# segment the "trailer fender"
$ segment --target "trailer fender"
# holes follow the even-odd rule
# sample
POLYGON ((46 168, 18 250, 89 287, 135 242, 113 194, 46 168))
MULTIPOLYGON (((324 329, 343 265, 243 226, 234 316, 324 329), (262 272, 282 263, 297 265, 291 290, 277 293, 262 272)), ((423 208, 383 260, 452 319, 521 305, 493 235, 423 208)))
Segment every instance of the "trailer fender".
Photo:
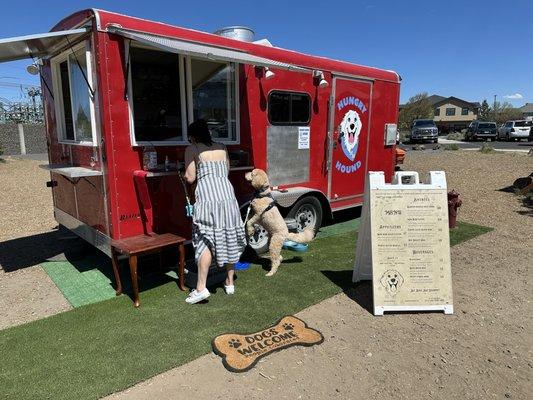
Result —
MULTIPOLYGON (((286 214, 294 204, 302 198, 308 196, 314 196, 320 201, 322 208, 324 217, 331 220, 333 217, 331 206, 325 194, 319 190, 313 188, 301 187, 294 187, 292 188, 287 188, 282 192, 278 190, 274 190, 271 192, 273 197, 277 202, 279 206, 288 211, 284 214, 286 214)), ((247 201, 240 204, 240 209, 243 216, 244 217, 251 201, 247 201)))
POLYGON ((283 189, 287 192, 274 191, 271 193, 280 206, 286 209, 290 209, 293 205, 303 197, 312 196, 316 197, 320 202, 323 210, 323 214, 326 218, 331 219, 332 217, 332 212, 330 204, 326 197, 324 193, 319 190, 313 188, 301 187, 295 187, 293 188, 283 189))

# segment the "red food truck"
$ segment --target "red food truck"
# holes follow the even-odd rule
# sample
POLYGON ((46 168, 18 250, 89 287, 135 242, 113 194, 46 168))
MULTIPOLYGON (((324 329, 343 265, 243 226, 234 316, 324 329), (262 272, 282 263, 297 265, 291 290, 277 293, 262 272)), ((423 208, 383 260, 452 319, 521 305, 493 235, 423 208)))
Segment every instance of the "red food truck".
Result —
MULTIPOLYGON (((272 46, 267 40, 253 41, 253 31, 242 27, 233 27, 211 34, 90 8, 73 14, 60 21, 49 33, 0 40, 0 62, 26 58, 34 60, 27 70, 41 77, 49 157, 50 183, 56 221, 110 255, 110 241, 153 232, 168 232, 190 237, 190 221, 184 213, 185 195, 177 175, 187 141, 186 126, 199 117, 207 121, 214 139, 227 145, 231 162, 230 177, 244 211, 253 193, 243 175, 254 167, 267 171, 283 215, 300 229, 310 226, 318 226, 337 211, 362 204, 367 170, 382 170, 389 181, 394 170, 400 81, 398 73, 300 53, 272 46)), ((269 242, 266 233, 259 226, 250 244, 259 252, 269 242)))

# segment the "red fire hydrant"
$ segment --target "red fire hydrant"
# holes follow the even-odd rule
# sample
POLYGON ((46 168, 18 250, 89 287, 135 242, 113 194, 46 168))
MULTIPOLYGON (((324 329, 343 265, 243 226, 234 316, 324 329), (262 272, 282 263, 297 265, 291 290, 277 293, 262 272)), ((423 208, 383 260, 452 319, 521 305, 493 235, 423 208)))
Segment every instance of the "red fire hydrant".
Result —
POLYGON ((449 228, 452 229, 456 227, 456 221, 458 209, 462 205, 462 201, 459 197, 459 193, 454 190, 448 192, 448 200, 449 222, 449 228))

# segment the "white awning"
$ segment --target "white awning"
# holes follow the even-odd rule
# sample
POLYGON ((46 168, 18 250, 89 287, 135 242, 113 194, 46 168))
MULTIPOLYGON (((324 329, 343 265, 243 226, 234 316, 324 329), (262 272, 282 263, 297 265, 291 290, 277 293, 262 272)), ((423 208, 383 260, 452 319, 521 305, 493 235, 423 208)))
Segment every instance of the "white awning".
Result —
POLYGON ((60 31, 44 33, 25 36, 2 39, 0 39, 0 63, 10 61, 33 57, 42 57, 48 54, 55 49, 65 38, 69 38, 69 40, 74 41, 79 37, 87 32, 86 28, 60 31))
POLYGON ((273 60, 249 54, 239 50, 213 46, 185 41, 177 39, 165 37, 134 31, 124 29, 119 27, 109 26, 108 31, 159 49, 174 53, 183 54, 215 61, 232 62, 236 62, 258 66, 276 68, 294 71, 308 72, 312 70, 294 65, 273 60))

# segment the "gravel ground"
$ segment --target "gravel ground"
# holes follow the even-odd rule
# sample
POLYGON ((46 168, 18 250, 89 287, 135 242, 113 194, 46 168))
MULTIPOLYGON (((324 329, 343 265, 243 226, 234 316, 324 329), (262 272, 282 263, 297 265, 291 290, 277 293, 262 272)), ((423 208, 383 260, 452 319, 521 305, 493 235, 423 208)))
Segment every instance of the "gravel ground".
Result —
POLYGON ((0 228, 0 242, 23 236, 50 231, 57 225, 53 216, 53 207, 51 191, 45 184, 50 178, 49 172, 38 167, 44 161, 7 157, 5 162, 0 163, 0 173, 3 189, 0 193, 0 206, 4 214, 0 228))
POLYGON ((470 152, 447 152, 409 153, 404 170, 414 169, 424 174, 430 170, 446 170, 450 187, 460 192, 464 204, 459 213, 461 220, 495 227, 494 231, 451 248, 455 314, 449 317, 439 313, 401 314, 373 317, 368 310, 371 302, 369 285, 364 284, 302 311, 297 315, 324 334, 325 343, 309 348, 295 347, 268 356, 249 372, 234 375, 224 369, 219 358, 211 354, 157 376, 110 397, 114 399, 173 399, 178 398, 219 399, 402 399, 531 399, 533 373, 531 316, 531 291, 528 287, 533 244, 533 217, 514 194, 498 191, 514 182, 515 178, 533 173, 533 157, 509 154, 482 154, 470 152))
POLYGON ((5 157, 5 162, 0 162, 0 175, 3 189, 0 193, 0 208, 3 214, 0 223, 0 329, 38 319, 72 308, 45 272, 38 264, 46 259, 54 256, 61 252, 58 243, 58 233, 54 228, 58 225, 53 217, 53 205, 50 190, 44 183, 50 179, 49 173, 38 167, 43 161, 5 157))
POLYGON ((410 152, 406 160, 403 170, 413 169, 419 172, 421 179, 425 179, 429 170, 445 170, 449 189, 454 189, 459 192, 463 201, 463 205, 459 211, 458 218, 463 221, 494 227, 497 221, 498 228, 507 233, 512 233, 516 224, 524 223, 531 228, 532 221, 521 218, 523 213, 527 213, 527 209, 522 208, 518 198, 500 190, 511 185, 516 178, 527 176, 533 172, 533 156, 529 156, 519 153, 505 153, 483 154, 476 152, 454 151, 442 151, 433 153, 419 152, 410 152))

